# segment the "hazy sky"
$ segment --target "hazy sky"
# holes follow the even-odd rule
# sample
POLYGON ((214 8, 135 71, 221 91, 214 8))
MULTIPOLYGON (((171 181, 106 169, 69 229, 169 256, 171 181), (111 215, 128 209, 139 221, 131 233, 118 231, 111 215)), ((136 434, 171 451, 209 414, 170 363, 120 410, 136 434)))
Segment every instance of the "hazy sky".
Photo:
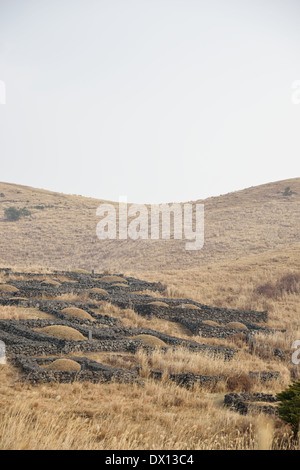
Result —
POLYGON ((0 0, 0 79, 6 84, 6 104, 0 104, 0 181, 17 183, 62 192, 115 200, 126 194, 130 202, 164 202, 193 200, 282 179, 299 176, 300 136, 300 106, 292 102, 292 84, 300 78, 300 0, 0 0))

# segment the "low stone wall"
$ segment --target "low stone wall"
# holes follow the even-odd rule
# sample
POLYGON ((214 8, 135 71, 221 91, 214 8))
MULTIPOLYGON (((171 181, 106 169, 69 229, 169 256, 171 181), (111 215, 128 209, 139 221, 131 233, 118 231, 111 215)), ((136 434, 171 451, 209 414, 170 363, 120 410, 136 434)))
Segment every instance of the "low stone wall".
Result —
POLYGON ((284 361, 286 356, 285 352, 283 351, 279 348, 274 348, 266 344, 257 341, 252 337, 246 334, 245 338, 247 343, 249 347, 249 353, 251 354, 255 354, 262 358, 269 357, 276 357, 281 360, 284 361))
MULTIPOLYGON (((146 348, 141 341, 131 337, 143 334, 154 336, 162 340, 169 346, 173 347, 180 346, 187 348, 195 352, 203 352, 213 357, 218 356, 222 356, 226 360, 231 360, 235 353, 235 349, 222 347, 206 345, 165 334, 157 331, 145 328, 136 328, 116 327, 106 328, 100 327, 92 323, 88 326, 74 323, 73 321, 40 319, 31 319, 29 320, 0 320, 0 340, 4 341, 7 346, 7 350, 9 354, 20 354, 22 350, 24 355, 43 354, 51 354, 68 353, 74 351, 88 351, 92 352, 99 351, 125 351, 134 352, 141 348, 146 348), (67 340, 55 338, 41 332, 34 331, 34 328, 41 328, 53 325, 57 325, 66 326, 74 328, 87 338, 91 331, 93 341, 81 341, 67 340)), ((150 346, 145 349, 152 349, 150 346)))
POLYGON ((228 309, 224 308, 210 307, 194 303, 201 309, 194 309, 175 307, 168 307, 145 304, 134 305, 134 310, 140 315, 150 318, 154 317, 179 322, 183 320, 191 322, 197 322, 205 320, 212 320, 221 323, 227 323, 235 321, 242 322, 246 321, 253 322, 267 322, 268 316, 267 312, 248 311, 228 309))
MULTIPOLYGON (((120 286, 113 283, 102 281, 102 277, 107 275, 96 275, 67 272, 56 272, 53 276, 61 276, 69 278, 72 282, 60 281, 60 286, 41 285, 41 279, 32 279, 33 275, 26 273, 14 273, 14 276, 21 276, 27 278, 27 280, 21 279, 10 280, 9 283, 19 289, 21 294, 27 297, 41 297, 42 294, 50 296, 56 296, 68 293, 77 293, 94 288, 103 288, 111 293, 134 292, 147 290, 155 292, 163 292, 166 288, 160 283, 153 283, 121 275, 117 275, 121 280, 115 283, 116 284, 122 283, 122 277, 126 286, 120 286)), ((45 278, 49 277, 49 275, 45 274, 45 278)), ((42 277, 42 275, 37 276, 42 277)))
MULTIPOLYGON (((180 373, 176 374, 171 372, 168 376, 170 380, 174 382, 178 385, 190 389, 196 385, 203 386, 214 386, 221 381, 227 380, 224 375, 215 375, 215 376, 195 374, 191 373, 180 373)), ((163 376, 163 371, 151 371, 151 376, 157 380, 161 380, 163 376)))
POLYGON ((35 358, 29 357, 17 356, 12 358, 12 362, 18 367, 22 369, 25 374, 22 381, 28 381, 34 384, 39 383, 55 382, 64 383, 71 383, 75 381, 82 382, 87 381, 95 383, 105 383, 111 381, 131 383, 135 381, 137 377, 137 372, 133 371, 113 368, 102 364, 84 357, 73 357, 65 358, 77 362, 81 365, 81 371, 60 371, 41 368, 60 358, 35 358))
MULTIPOLYGON (((71 352, 81 351, 82 352, 116 351, 135 352, 142 347, 140 341, 115 335, 115 336, 110 335, 108 338, 94 341, 81 341, 67 340, 55 338, 45 334, 33 330, 27 325, 34 325, 34 327, 58 324, 54 322, 41 320, 25 321, 21 322, 14 320, 0 320, 0 339, 5 343, 8 355, 17 354, 22 354, 25 356, 30 356, 36 354, 42 354, 46 355, 55 354, 67 354, 71 352)), ((70 323, 59 322, 69 327, 70 323)))
POLYGON ((247 415, 249 412, 256 413, 263 413, 273 415, 278 415, 277 406, 268 405, 264 404, 264 406, 256 403, 276 403, 278 400, 276 396, 262 393, 252 393, 254 394, 246 393, 239 394, 235 393, 231 393, 224 396, 224 405, 234 411, 236 411, 243 415, 247 415))
POLYGON ((278 380, 278 379, 280 376, 280 372, 278 371, 268 372, 270 371, 255 372, 249 371, 249 376, 252 378, 260 380, 263 384, 264 383, 268 381, 278 380))
POLYGON ((95 314, 93 309, 98 308, 98 305, 82 302, 74 302, 54 300, 37 299, 33 298, 28 299, 10 298, 8 299, 0 299, 0 305, 24 307, 25 308, 36 308, 45 313, 56 316, 58 318, 67 321, 71 319, 62 312, 63 309, 68 308, 76 307, 84 310, 92 316, 94 321, 92 322, 86 319, 72 318, 72 324, 89 324, 92 326, 96 324, 104 324, 110 326, 121 324, 120 319, 107 315, 95 314))
MULTIPOLYGON (((259 326, 247 321, 239 322, 247 326, 247 331, 243 328, 234 328, 226 327, 226 325, 222 325, 218 326, 208 325, 200 321, 191 320, 183 318, 176 318, 177 322, 181 324, 185 327, 189 329, 194 335, 200 335, 203 337, 212 337, 222 339, 231 337, 239 333, 243 333, 247 335, 252 335, 256 333, 260 332, 267 335, 275 333, 277 330, 270 329, 265 327, 259 326)), ((285 332, 285 330, 278 330, 281 332, 285 332)))
POLYGON ((121 335, 128 336, 134 336, 143 334, 148 335, 154 336, 160 339, 166 343, 166 344, 174 347, 179 346, 184 347, 192 351, 197 352, 203 352, 213 357, 214 356, 222 357, 226 360, 231 360, 234 356, 236 352, 234 348, 230 348, 226 347, 201 344, 195 341, 188 340, 180 338, 153 330, 148 328, 113 328, 112 330, 117 333, 121 335))

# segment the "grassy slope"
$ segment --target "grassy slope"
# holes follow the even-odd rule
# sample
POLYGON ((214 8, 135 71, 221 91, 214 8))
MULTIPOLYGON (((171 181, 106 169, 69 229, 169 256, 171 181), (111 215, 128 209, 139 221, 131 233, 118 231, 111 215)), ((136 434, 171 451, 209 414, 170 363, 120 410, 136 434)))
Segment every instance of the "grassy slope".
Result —
POLYGON ((142 240, 135 242, 128 240, 122 241, 116 240, 99 241, 96 236, 96 225, 99 220, 96 216, 96 210, 101 201, 89 198, 61 194, 12 184, 0 183, 0 192, 6 196, 0 198, 0 262, 4 265, 22 265, 26 267, 35 265, 52 268, 70 268, 81 267, 86 269, 122 271, 132 270, 136 271, 189 269, 223 260, 231 260, 293 245, 300 239, 299 214, 300 190, 300 178, 263 185, 205 200, 205 244, 202 250, 191 252, 185 250, 185 242, 176 240, 166 241, 142 240), (11 206, 25 207, 32 212, 32 216, 24 218, 16 222, 8 222, 4 220, 4 209, 11 206), (281 194, 288 185, 296 193, 286 198, 281 194), (47 206, 42 210, 34 207, 47 206))

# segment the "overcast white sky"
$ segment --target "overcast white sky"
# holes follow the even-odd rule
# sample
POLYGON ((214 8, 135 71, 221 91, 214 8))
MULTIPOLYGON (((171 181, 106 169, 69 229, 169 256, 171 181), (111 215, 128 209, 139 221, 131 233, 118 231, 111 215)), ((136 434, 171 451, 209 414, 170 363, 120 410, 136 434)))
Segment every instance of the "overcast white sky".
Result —
POLYGON ((300 78, 300 0, 0 0, 0 79, 6 83, 6 104, 0 106, 0 181, 17 183, 62 192, 115 200, 126 194, 130 202, 156 202, 187 201, 224 193, 263 183, 299 176, 300 136, 300 106, 292 103, 292 83, 300 78))

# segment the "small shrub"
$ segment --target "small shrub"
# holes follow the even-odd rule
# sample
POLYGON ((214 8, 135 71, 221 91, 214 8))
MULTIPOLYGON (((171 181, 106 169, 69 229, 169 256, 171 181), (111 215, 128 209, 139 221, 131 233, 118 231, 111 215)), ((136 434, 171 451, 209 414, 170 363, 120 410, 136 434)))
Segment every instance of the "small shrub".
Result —
POLYGON ((236 375, 227 378, 227 387, 230 392, 240 391, 241 392, 246 393, 251 391, 252 387, 252 381, 248 374, 242 373, 244 374, 236 375))
POLYGON ((300 293, 300 275, 297 273, 291 273, 283 276, 275 283, 269 282, 257 287, 255 290, 256 293, 270 299, 277 299, 285 293, 291 294, 292 293, 300 293))
POLYGON ((299 293, 300 291, 300 274, 296 273, 292 273, 284 276, 276 283, 278 289, 282 294, 283 292, 290 293, 299 293))
POLYGON ((267 298, 277 298, 278 296, 278 292, 276 288, 276 286, 269 282, 257 287, 255 290, 256 293, 263 296, 267 298))
POLYGON ((283 193, 282 192, 283 196, 289 196, 293 194, 294 194, 290 187, 288 187, 290 186, 286 187, 283 193))
POLYGON ((15 207, 12 206, 6 209, 5 210, 5 218, 10 221, 16 221, 23 217, 31 215, 31 212, 26 209, 27 208, 18 209, 15 207))
POLYGON ((300 418, 300 381, 292 383, 286 390, 276 395, 279 400, 278 410, 280 418, 291 426, 295 438, 296 438, 299 430, 300 418))
POLYGON ((4 198, 5 196, 5 194, 4 193, 0 193, 0 197, 4 198))

